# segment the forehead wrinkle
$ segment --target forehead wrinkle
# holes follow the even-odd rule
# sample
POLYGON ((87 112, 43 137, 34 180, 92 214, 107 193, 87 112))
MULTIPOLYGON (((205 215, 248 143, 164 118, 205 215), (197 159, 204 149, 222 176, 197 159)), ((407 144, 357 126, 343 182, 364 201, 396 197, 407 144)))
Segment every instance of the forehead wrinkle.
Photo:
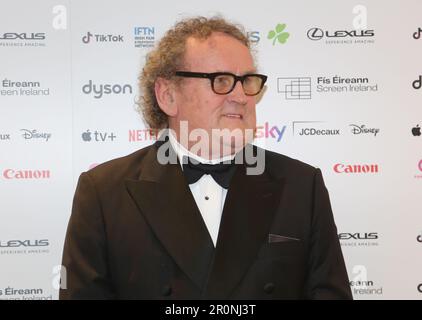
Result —
POLYGON ((237 66, 235 72, 231 70, 220 68, 218 66, 211 72, 224 72, 233 73, 240 76, 252 73, 256 73, 257 69, 255 60, 250 49, 237 39, 224 33, 219 32, 215 32, 206 38, 202 38, 191 36, 186 39, 186 48, 183 61, 183 65, 181 67, 188 71, 204 72, 204 70, 195 70, 199 67, 193 67, 196 65, 201 65, 204 58, 203 55, 210 57, 216 56, 219 57, 221 53, 220 47, 222 44, 220 43, 221 39, 228 38, 237 42, 246 50, 248 51, 252 64, 252 66, 245 71, 239 72, 241 67, 237 66))

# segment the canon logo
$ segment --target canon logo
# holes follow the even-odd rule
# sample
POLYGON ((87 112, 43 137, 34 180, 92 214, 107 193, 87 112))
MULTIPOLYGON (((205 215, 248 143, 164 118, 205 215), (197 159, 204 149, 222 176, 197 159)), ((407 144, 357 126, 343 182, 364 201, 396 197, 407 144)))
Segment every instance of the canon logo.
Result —
POLYGON ((379 172, 379 168, 377 164, 363 165, 347 165, 339 163, 335 164, 333 168, 335 173, 377 173, 379 172))
POLYGON ((4 248, 11 247, 36 247, 49 246, 49 242, 46 238, 41 240, 17 240, 1 241, 0 239, 0 247, 4 248))
POLYGON ((352 239, 359 240, 374 240, 378 239, 378 233, 376 232, 371 232, 369 233, 340 233, 338 236, 340 240, 348 240, 352 239))
POLYGON ((21 170, 7 169, 3 171, 3 177, 6 179, 49 179, 50 177, 50 171, 48 170, 21 170))

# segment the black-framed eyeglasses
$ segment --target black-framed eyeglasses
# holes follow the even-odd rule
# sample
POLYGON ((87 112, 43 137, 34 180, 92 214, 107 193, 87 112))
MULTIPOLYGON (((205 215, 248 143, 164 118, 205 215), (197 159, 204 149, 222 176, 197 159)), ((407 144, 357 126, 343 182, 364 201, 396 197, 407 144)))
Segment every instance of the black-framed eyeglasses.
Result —
POLYGON ((253 96, 259 94, 263 87, 267 79, 267 75, 257 74, 246 74, 242 76, 238 76, 234 74, 226 72, 205 73, 185 71, 176 71, 174 75, 182 77, 203 78, 209 79, 211 82, 211 86, 214 93, 222 95, 230 93, 233 90, 239 80, 241 82, 245 95, 249 96, 253 96))

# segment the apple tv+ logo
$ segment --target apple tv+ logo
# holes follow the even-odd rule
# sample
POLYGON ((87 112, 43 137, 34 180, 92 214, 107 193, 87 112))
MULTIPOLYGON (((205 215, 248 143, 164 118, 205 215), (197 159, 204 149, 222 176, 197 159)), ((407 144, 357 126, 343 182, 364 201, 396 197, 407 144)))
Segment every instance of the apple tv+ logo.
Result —
POLYGON ((81 136, 83 141, 85 142, 89 142, 93 141, 98 142, 115 141, 113 140, 118 137, 112 132, 101 132, 96 130, 92 132, 88 129, 87 131, 83 132, 81 136))
POLYGON ((419 125, 416 125, 416 127, 413 127, 411 131, 414 137, 415 136, 421 136, 421 129, 419 125))

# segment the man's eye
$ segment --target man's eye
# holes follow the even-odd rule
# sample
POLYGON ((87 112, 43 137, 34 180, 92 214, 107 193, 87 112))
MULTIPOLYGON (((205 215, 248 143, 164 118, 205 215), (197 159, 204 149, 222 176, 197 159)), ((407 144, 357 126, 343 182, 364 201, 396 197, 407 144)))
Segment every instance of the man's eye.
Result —
POLYGON ((215 79, 215 81, 216 83, 221 86, 226 85, 230 85, 232 82, 231 77, 225 76, 220 76, 215 79))

